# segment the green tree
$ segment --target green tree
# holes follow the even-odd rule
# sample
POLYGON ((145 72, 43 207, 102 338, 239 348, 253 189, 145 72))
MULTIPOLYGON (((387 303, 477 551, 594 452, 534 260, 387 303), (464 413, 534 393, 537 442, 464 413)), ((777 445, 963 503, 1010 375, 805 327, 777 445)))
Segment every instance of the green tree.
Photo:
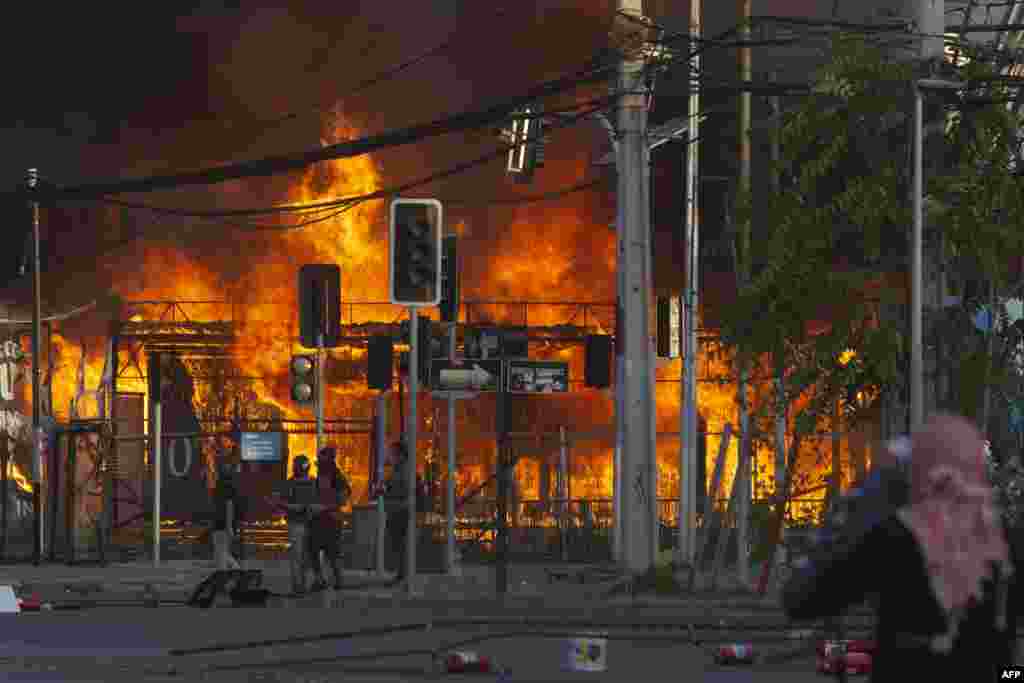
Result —
MULTIPOLYGON (((878 306, 906 295, 885 287, 885 272, 904 271, 910 224, 910 84, 917 74, 914 65, 894 61, 885 49, 858 36, 836 35, 826 64, 813 75, 814 92, 781 117, 779 162, 772 169, 780 178, 779 188, 767 198, 763 212, 767 225, 753 250, 753 275, 724 316, 722 337, 742 361, 770 357, 769 366, 785 367, 782 403, 764 402, 757 418, 769 419, 783 406, 789 409, 801 398, 803 407, 792 421, 800 437, 810 435, 828 423, 838 401, 846 424, 854 424, 874 410, 876 402, 905 381, 907 341, 902 326, 882 321, 878 306), (825 331, 811 335, 810 324, 826 317, 830 325, 825 331)), ((979 91, 987 100, 962 98, 932 132, 944 138, 942 172, 929 174, 926 192, 929 226, 940 227, 948 260, 944 265, 960 284, 962 302, 939 333, 950 336, 949 393, 961 399, 960 411, 972 415, 985 414, 985 390, 1019 386, 1015 349, 1019 348, 1020 332, 1005 324, 999 337, 980 338, 969 321, 979 308, 1010 286, 1007 255, 1024 250, 1024 195, 1016 168, 1020 119, 1004 105, 1007 88, 995 83, 979 91)), ((959 78, 976 83, 995 75, 994 67, 967 51, 972 60, 960 69, 959 78)), ((751 212, 751 199, 740 197, 737 211, 751 212)), ((931 120, 936 115, 941 103, 930 101, 931 120)))

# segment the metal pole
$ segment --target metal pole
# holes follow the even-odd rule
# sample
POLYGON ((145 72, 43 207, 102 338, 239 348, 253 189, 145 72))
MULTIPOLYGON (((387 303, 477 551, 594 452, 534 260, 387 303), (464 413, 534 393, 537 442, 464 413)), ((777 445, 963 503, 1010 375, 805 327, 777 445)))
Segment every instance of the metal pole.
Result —
POLYGON ((417 539, 416 534, 416 483, 417 435, 418 418, 417 407, 417 396, 419 380, 418 357, 418 309, 413 306, 410 310, 409 392, 409 408, 407 417, 406 442, 409 456, 406 461, 408 526, 407 532, 406 571, 405 593, 412 597, 415 580, 417 539))
MULTIPOLYGON (((776 493, 780 493, 785 485, 787 462, 785 435, 787 423, 787 405, 785 393, 785 361, 782 349, 778 349, 775 361, 774 391, 776 404, 775 429, 775 479, 776 493)), ((772 169, 769 180, 773 196, 777 196, 780 191, 780 180, 776 167, 781 157, 780 141, 781 123, 781 105, 779 96, 769 97, 772 116, 775 122, 772 132, 770 148, 770 158, 772 169)), ((780 528, 780 541, 778 545, 777 559, 779 564, 783 564, 786 560, 785 554, 786 550, 785 538, 786 530, 784 518, 780 528)), ((774 83, 777 76, 774 71, 770 77, 774 83)))
MULTIPOLYGON (((40 233, 40 206, 38 200, 32 199, 29 204, 32 213, 33 255, 32 286, 33 298, 32 329, 31 345, 32 349, 32 383, 33 467, 34 550, 34 563, 38 565, 41 560, 43 549, 42 491, 41 412, 41 365, 40 360, 41 320, 40 233)), ((31 196, 38 185, 39 179, 38 169, 28 169, 27 185, 31 196)))
MULTIPOLYGON (((740 477, 739 494, 737 501, 738 577, 742 587, 750 586, 750 570, 748 552, 749 530, 749 515, 751 499, 751 462, 747 456, 750 448, 748 405, 746 393, 747 385, 747 372, 745 361, 741 359, 738 382, 740 419, 740 451, 739 466, 736 476, 740 477)), ((747 91, 740 94, 739 111, 739 194, 749 197, 751 185, 751 143, 750 136, 751 114, 751 93, 747 91)), ((739 256, 738 271, 739 280, 745 287, 750 260, 750 229, 749 218, 743 218, 743 225, 739 226, 740 244, 737 252, 739 256)), ((750 23, 752 8, 752 0, 739 0, 739 14, 742 25, 740 33, 741 40, 749 42, 751 34, 750 23)), ((739 69, 741 82, 749 82, 752 76, 751 47, 744 47, 739 50, 739 69)))
MULTIPOLYGON (((618 160, 618 201, 622 208, 618 234, 618 263, 623 272, 620 284, 619 300, 624 317, 622 326, 625 350, 623 381, 624 385, 623 512, 623 534, 626 569, 635 576, 647 572, 654 564, 653 514, 655 491, 649 491, 653 473, 655 453, 653 428, 652 359, 649 324, 651 287, 650 267, 650 229, 645 201, 647 197, 645 165, 648 104, 643 54, 631 51, 621 63, 619 85, 618 133, 620 140, 618 160)), ((641 0, 618 0, 619 11, 642 18, 641 0)))
MULTIPOLYGON (((453 392, 449 392, 448 401, 447 484, 446 498, 447 518, 446 532, 447 546, 447 570, 449 574, 454 573, 456 552, 455 543, 455 484, 456 462, 456 405, 453 392)), ((456 323, 452 322, 449 331, 449 360, 454 363, 456 351, 456 323)))
POLYGON ((317 378, 316 383, 317 391, 315 399, 316 425, 316 455, 314 460, 318 460, 320 452, 323 447, 324 427, 324 378, 325 374, 323 370, 324 360, 324 335, 322 330, 318 333, 317 340, 317 359, 316 368, 317 378))
POLYGON ((160 567, 160 549, 161 531, 160 527, 161 511, 162 449, 161 426, 161 402, 158 394, 152 408, 154 418, 152 443, 153 447, 154 477, 153 541, 153 559, 154 567, 160 567))
POLYGON ((911 298, 910 401, 911 432, 918 430, 923 422, 923 350, 922 327, 922 277, 923 189, 922 185, 923 171, 923 94, 921 88, 915 85, 914 90, 913 123, 913 177, 912 200, 913 221, 911 243, 911 298))
POLYGON ((560 505, 559 509, 561 558, 563 562, 568 562, 567 531, 568 521, 567 517, 569 498, 567 455, 567 442, 565 426, 560 426, 559 431, 560 437, 559 484, 559 491, 560 505))
MULTIPOLYGON (((506 460, 507 400, 504 381, 499 381, 496 404, 497 440, 497 481, 498 487, 496 549, 496 592, 500 597, 508 593, 508 528, 507 519, 508 515, 509 471, 506 460)), ((504 367, 505 343, 499 343, 499 352, 500 366, 504 367)))
MULTIPOLYGON (((377 482, 381 485, 384 481, 384 463, 386 451, 387 392, 382 392, 376 397, 377 407, 375 418, 377 422, 376 440, 377 463, 377 482)), ((382 576, 385 570, 385 547, 386 515, 383 495, 379 494, 377 498, 376 559, 375 565, 378 575, 382 576)))
POLYGON ((683 336, 684 358, 681 364, 681 393, 680 470, 678 539, 679 563, 693 566, 696 558, 696 500, 698 493, 697 413, 696 374, 699 267, 699 149, 700 101, 699 84, 700 58, 697 47, 701 37, 702 0, 691 0, 690 31, 691 66, 691 83, 686 157, 685 235, 687 288, 686 293, 685 332, 683 336))

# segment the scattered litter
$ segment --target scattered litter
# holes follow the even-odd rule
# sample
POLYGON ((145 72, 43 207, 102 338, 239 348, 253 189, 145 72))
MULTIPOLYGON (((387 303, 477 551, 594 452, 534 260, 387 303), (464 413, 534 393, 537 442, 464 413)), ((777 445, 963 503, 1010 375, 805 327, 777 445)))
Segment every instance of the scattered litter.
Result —
POLYGON ((734 644, 721 645, 715 654, 715 660, 718 665, 733 665, 750 664, 754 662, 756 658, 756 654, 753 648, 750 644, 734 644))
POLYGON ((592 672, 604 672, 607 668, 607 640, 598 633, 587 633, 583 637, 566 640, 566 667, 569 671, 592 672))

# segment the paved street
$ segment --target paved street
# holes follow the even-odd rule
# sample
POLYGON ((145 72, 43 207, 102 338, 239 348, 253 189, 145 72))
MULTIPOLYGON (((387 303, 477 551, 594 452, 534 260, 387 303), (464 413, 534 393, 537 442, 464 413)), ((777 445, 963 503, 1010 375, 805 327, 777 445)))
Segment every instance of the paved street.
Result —
MULTIPOLYGON (((785 623, 773 602, 739 596, 705 595, 698 598, 597 598, 608 585, 547 582, 544 566, 512 566, 509 596, 495 599, 490 568, 466 566, 462 577, 423 575, 418 598, 411 600, 369 572, 346 572, 347 590, 312 594, 300 600, 277 600, 271 608, 202 610, 165 603, 159 608, 115 606, 137 600, 146 584, 152 584, 165 600, 181 600, 210 569, 207 563, 177 561, 158 568, 142 563, 86 568, 57 565, 0 567, 0 583, 13 583, 59 605, 70 598, 94 600, 97 606, 78 610, 6 615, 0 620, 0 653, 9 681, 309 681, 346 680, 391 681, 431 679, 431 650, 469 638, 502 633, 506 636, 466 645, 467 649, 489 656, 506 669, 508 680, 627 680, 638 675, 725 683, 818 680, 811 657, 742 669, 715 666, 709 650, 717 642, 742 642, 775 636, 776 642, 755 644, 766 654, 800 648, 796 641, 778 642, 785 623), (572 634, 593 629, 611 629, 607 672, 587 674, 562 671, 567 640, 572 634), (170 650, 338 634, 361 629, 379 629, 373 634, 173 656, 170 650), (739 622, 776 624, 776 631, 736 631, 739 622), (386 633, 381 628, 429 622, 434 627, 386 633), (693 644, 687 624, 697 624, 699 644, 693 644), (380 656, 406 650, 420 650, 415 656, 380 656), (478 623, 450 624, 457 619, 478 623), (344 656, 362 656, 352 660, 337 660, 344 656)), ((285 562, 258 563, 268 588, 284 592, 288 582, 285 562)))
MULTIPOLYGON (((264 647, 220 653, 169 657, 167 649, 196 647, 216 642, 281 638, 402 623, 422 617, 421 611, 379 608, 374 610, 221 610, 201 611, 182 608, 163 608, 159 610, 121 610, 99 613, 20 615, 3 618, 3 655, 10 680, 20 680, 14 673, 38 676, 21 680, 105 681, 126 680, 297 681, 338 680, 329 675, 343 673, 346 680, 418 680, 430 677, 430 655, 369 658, 352 661, 328 661, 340 656, 427 649, 508 628, 437 629, 427 632, 398 633, 361 638, 264 647)), ((810 659, 767 667, 732 671, 715 666, 705 648, 679 643, 615 640, 608 646, 608 669, 603 675, 562 672, 566 637, 538 638, 528 634, 506 639, 497 639, 466 646, 493 659, 508 669, 512 680, 624 680, 636 676, 665 676, 694 681, 707 680, 808 681, 814 676, 810 659)))

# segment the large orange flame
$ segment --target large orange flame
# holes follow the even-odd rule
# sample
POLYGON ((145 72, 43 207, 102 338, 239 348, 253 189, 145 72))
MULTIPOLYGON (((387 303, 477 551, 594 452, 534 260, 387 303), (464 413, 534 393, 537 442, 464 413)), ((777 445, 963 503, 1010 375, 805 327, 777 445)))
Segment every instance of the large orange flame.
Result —
MULTIPOLYGON (((289 398, 288 361, 293 353, 309 351, 297 345, 296 274, 302 262, 338 263, 342 268, 343 300, 386 301, 385 205, 372 201, 324 221, 299 229, 283 230, 266 239, 271 248, 251 249, 241 240, 228 251, 197 256, 165 244, 148 243, 141 248, 134 268, 123 269, 114 289, 126 300, 232 301, 240 305, 187 304, 194 320, 234 320, 240 348, 231 360, 241 375, 260 378, 252 387, 263 409, 290 419, 311 419, 311 410, 296 406, 289 398), (245 272, 228 285, 219 269, 225 262, 245 272)), ((594 212, 579 198, 568 198, 563 202, 517 208, 492 253, 473 288, 490 299, 614 301, 615 231, 590 216, 594 212)), ((296 204, 370 192, 380 187, 380 174, 372 157, 365 156, 319 165, 305 173, 286 199, 296 204)), ((572 497, 612 497, 613 444, 610 439, 599 444, 575 444, 572 497)), ((735 384, 703 382, 698 385, 699 408, 708 425, 707 472, 710 479, 726 422, 737 426, 735 384)), ((55 414, 65 420, 77 390, 81 347, 56 334, 53 390, 55 414)), ((679 428, 680 390, 680 360, 662 364, 656 394, 658 432, 676 432, 679 428)), ((368 394, 362 382, 342 377, 327 383, 325 414, 329 417, 367 417, 368 394)), ((679 488, 679 437, 666 437, 658 440, 658 497, 676 499, 679 488)), ((356 499, 368 491, 366 442, 331 436, 330 442, 341 444, 339 465, 350 474, 356 499)), ((581 401, 575 418, 582 430, 611 423, 610 401, 581 401)), ((541 497, 539 464, 524 458, 515 471, 522 497, 541 497)), ((534 357, 568 360, 573 378, 583 376, 582 348, 531 348, 534 357)), ((388 305, 342 310, 343 322, 395 319, 401 312, 388 305)), ((530 306, 528 323, 533 327, 566 323, 566 306, 530 306)), ((461 464, 457 475, 460 494, 492 474, 486 465, 474 461, 461 464)), ((85 388, 94 390, 101 378, 104 348, 86 348, 85 388)), ((771 489, 775 459, 769 447, 756 449, 758 486, 771 489)), ((718 495, 727 498, 736 467, 738 444, 734 438, 728 448, 724 480, 718 495)), ((289 455, 313 454, 313 435, 289 435, 289 455)), ((731 371, 725 359, 701 357, 699 366, 722 377, 731 371)), ((330 356, 343 364, 363 359, 364 350, 335 349, 330 356)), ((333 139, 360 135, 339 119, 327 133, 333 139)), ((560 170, 568 185, 584 177, 576 160, 560 170)), ((615 322, 608 314, 590 319, 593 331, 606 332, 615 322)), ((146 392, 141 383, 127 377, 118 379, 120 390, 146 392)), ((99 408, 79 403, 79 415, 92 417, 99 408)), ((463 221, 453 228, 457 234, 469 232, 463 221)), ((197 382, 197 392, 210 391, 197 382)))

